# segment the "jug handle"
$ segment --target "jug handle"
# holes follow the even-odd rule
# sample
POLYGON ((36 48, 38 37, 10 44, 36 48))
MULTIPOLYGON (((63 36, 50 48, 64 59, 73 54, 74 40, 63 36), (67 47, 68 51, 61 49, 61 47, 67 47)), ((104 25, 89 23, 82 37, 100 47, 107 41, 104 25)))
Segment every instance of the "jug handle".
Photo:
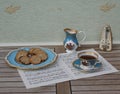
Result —
POLYGON ((86 39, 86 35, 85 31, 78 31, 79 35, 81 32, 84 36, 82 40, 80 40, 79 45, 80 47, 81 42, 82 42, 86 39))

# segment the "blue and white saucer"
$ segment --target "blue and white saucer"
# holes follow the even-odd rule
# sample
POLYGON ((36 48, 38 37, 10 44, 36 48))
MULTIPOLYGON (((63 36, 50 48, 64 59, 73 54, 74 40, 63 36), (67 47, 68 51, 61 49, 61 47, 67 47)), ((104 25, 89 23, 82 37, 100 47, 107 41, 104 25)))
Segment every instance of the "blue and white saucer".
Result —
POLYGON ((77 69, 78 69, 83 72, 93 72, 97 71, 102 67, 102 63, 99 61, 95 59, 91 61, 91 64, 91 66, 84 66, 81 62, 83 61, 81 59, 77 59, 73 62, 73 66, 77 69), (95 62, 97 63, 92 63, 93 62, 95 62), (94 61, 94 60, 95 60, 96 61, 94 61))

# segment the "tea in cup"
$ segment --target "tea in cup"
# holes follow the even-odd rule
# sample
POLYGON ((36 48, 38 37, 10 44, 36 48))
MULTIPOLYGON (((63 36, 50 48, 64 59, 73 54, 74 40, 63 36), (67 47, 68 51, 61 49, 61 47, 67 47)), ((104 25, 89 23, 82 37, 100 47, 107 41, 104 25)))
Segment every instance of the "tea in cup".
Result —
POLYGON ((78 58, 79 58, 81 62, 80 67, 84 70, 88 70, 93 69, 95 64, 99 62, 98 59, 98 55, 94 52, 82 52, 78 54, 78 58))

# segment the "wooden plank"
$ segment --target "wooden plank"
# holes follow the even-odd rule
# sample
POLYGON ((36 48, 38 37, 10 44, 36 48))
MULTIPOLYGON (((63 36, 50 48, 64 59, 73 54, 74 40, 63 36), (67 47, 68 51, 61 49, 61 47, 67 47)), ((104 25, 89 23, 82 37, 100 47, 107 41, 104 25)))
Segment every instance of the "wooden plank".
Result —
POLYGON ((84 91, 88 90, 86 91, 91 90, 89 91, 94 90, 114 90, 112 91, 116 90, 120 91, 120 85, 90 85, 92 86, 87 85, 85 86, 72 86, 72 91, 80 90, 78 91, 82 90, 82 91, 86 90, 84 91))
POLYGON ((0 77, 0 83, 3 82, 18 82, 16 81, 20 82, 22 81, 22 80, 20 76, 16 77, 0 77))
POLYGON ((120 56, 120 54, 115 53, 117 54, 113 53, 101 53, 101 55, 105 58, 119 58, 120 56))
POLYGON ((26 87, 21 87, 17 88, 19 87, 15 87, 11 88, 13 87, 7 87, 9 88, 5 87, 7 88, 2 87, 4 88, 0 88, 0 93, 5 92, 5 93, 8 92, 6 93, 10 92, 8 93, 18 92, 22 93, 23 91, 24 93, 27 92, 25 93, 32 92, 30 93, 35 92, 55 92, 55 87, 50 87, 52 86, 48 87, 47 86, 45 87, 41 87, 29 89, 24 88, 26 87))
MULTIPOLYGON (((18 82, 14 81, 7 82, 9 81, 5 82, 0 82, 0 88, 25 88, 25 86, 23 82, 21 81, 16 81, 18 82)), ((44 87, 51 87, 55 88, 55 85, 51 85, 47 86, 44 87)))
POLYGON ((5 87, 9 88, 7 87, 12 88, 14 87, 15 89, 17 86, 17 88, 21 87, 25 87, 23 82, 22 81, 18 82, 19 81, 15 82, 16 81, 12 82, 13 81, 9 82, 0 82, 0 88, 7 88, 5 87))
POLYGON ((3 58, 9 53, 6 52, 0 52, 0 57, 3 58))
POLYGON ((0 77, 20 77, 20 75, 19 74, 15 72, 10 72, 12 73, 2 73, 1 72, 0 77))
POLYGON ((56 92, 51 92, 53 91, 47 92, 42 91, 40 92, 31 92, 33 93, 29 92, 11 92, 13 93, 9 92, 0 92, 0 94, 56 94, 56 92))
POLYGON ((95 90, 91 90, 87 91, 76 91, 71 93, 74 94, 120 94, 120 91, 115 91, 107 90, 109 91, 105 90, 107 91, 103 90, 105 91, 95 90))
POLYGON ((10 73, 14 72, 18 73, 19 72, 15 69, 17 68, 11 68, 5 67, 7 68, 3 67, 5 68, 0 68, 0 75, 2 73, 6 73, 6 72, 10 73))
MULTIPOLYGON (((78 48, 79 51, 81 48, 84 49, 90 48, 94 48, 98 50, 101 50, 99 48, 99 44, 81 44, 81 47, 78 48)), ((113 44, 112 48, 113 46, 112 50, 118 49, 116 50, 120 49, 120 48, 119 44, 113 44)))
POLYGON ((92 85, 120 85, 120 79, 115 80, 111 80, 110 78, 110 80, 106 80, 102 79, 96 80, 92 79, 94 80, 77 80, 71 81, 71 85, 74 86, 80 86, 78 85, 82 86, 86 85, 84 86, 89 85, 89 86, 92 85))
POLYGON ((56 86, 57 92, 56 90, 57 94, 71 94, 71 89, 69 81, 65 81, 67 82, 58 83, 56 86))

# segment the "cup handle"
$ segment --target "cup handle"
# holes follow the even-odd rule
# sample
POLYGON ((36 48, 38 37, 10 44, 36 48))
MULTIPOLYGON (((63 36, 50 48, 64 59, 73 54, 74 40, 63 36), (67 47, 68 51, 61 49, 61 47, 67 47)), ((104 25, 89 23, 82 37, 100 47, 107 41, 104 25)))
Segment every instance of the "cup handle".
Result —
POLYGON ((84 41, 86 39, 86 35, 85 31, 78 31, 79 35, 81 32, 84 36, 82 40, 80 40, 79 45, 80 47, 80 42, 84 41))

